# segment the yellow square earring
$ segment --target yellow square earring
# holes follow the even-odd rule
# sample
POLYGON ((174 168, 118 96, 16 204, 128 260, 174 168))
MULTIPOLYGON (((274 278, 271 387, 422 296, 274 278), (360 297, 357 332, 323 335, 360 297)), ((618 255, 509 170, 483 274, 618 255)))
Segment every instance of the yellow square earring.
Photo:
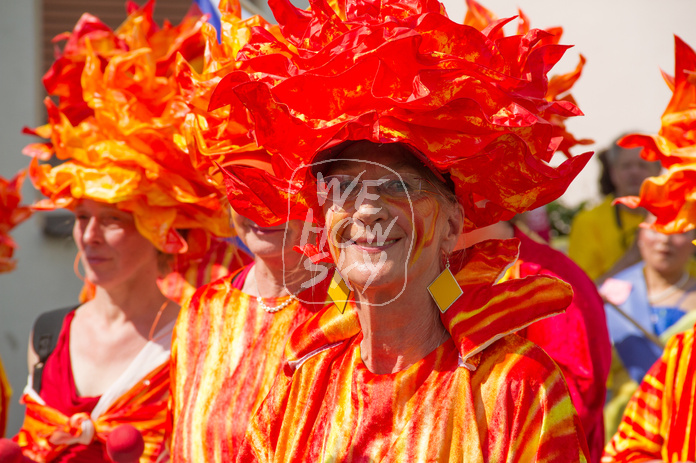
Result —
POLYGON ((328 289, 328 297, 342 314, 343 314, 348 303, 352 288, 349 285, 342 277, 338 270, 336 269, 328 289))
POLYGON ((450 269, 449 259, 447 256, 446 261, 446 267, 434 281, 428 286, 428 290, 431 296, 442 313, 443 313, 461 297, 463 291, 452 273, 450 269))

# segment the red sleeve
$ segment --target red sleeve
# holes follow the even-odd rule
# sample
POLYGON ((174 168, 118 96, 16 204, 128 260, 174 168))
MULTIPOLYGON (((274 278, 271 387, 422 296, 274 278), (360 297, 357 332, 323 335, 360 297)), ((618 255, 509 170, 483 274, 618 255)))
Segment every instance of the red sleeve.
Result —
POLYGON ((570 284, 574 292, 573 300, 564 314, 541 320, 531 325, 521 334, 544 349, 559 366, 563 373, 574 405, 577 411, 587 437, 591 461, 599 461, 604 443, 603 409, 606 392, 606 383, 611 363, 611 347, 603 304, 594 284, 584 272, 566 256, 548 246, 533 241, 516 229, 516 236, 522 240, 520 256, 523 263, 520 267, 520 276, 544 274, 558 277, 570 284))

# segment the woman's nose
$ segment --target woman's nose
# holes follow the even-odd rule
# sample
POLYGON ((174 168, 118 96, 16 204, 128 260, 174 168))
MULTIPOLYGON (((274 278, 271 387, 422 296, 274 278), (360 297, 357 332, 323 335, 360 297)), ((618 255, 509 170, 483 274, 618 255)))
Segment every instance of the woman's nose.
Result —
POLYGON ((389 214, 385 204, 378 192, 377 188, 364 188, 355 200, 355 217, 366 223, 375 222, 379 220, 387 219, 389 214))
POLYGON ((101 228, 96 217, 91 217, 84 223, 82 233, 83 241, 87 243, 92 243, 101 241, 103 237, 102 236, 101 228))

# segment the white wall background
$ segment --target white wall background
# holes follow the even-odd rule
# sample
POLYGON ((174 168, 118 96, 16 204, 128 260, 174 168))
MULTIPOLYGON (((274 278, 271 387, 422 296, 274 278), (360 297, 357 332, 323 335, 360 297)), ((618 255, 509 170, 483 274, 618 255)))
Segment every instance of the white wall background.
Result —
MULTIPOLYGON (((75 250, 71 240, 46 239, 41 232, 37 215, 17 228, 12 233, 20 248, 15 254, 19 264, 14 272, 0 275, 0 354, 14 391, 8 426, 8 435, 14 435, 21 425, 23 409, 18 403, 27 375, 26 361, 27 339, 34 319, 40 312, 73 304, 77 299, 81 283, 73 274, 72 267, 75 250)), ((0 0, 0 175, 8 179, 29 162, 20 152, 30 138, 20 134, 22 126, 35 126, 41 122, 41 102, 43 98, 38 71, 38 29, 40 0, 0 0)), ((35 194, 27 181, 24 190, 26 200, 31 201, 35 194)))
MULTIPOLYGON (((671 93, 661 77, 660 68, 672 75, 674 71, 674 33, 696 49, 696 2, 692 0, 665 0, 658 2, 646 0, 594 0, 572 1, 544 0, 479 0, 482 4, 502 18, 516 15, 519 7, 529 17, 532 27, 543 28, 562 25, 564 32, 561 43, 574 45, 557 66, 559 73, 570 71, 576 66, 579 53, 588 58, 583 73, 572 92, 585 116, 570 119, 567 125, 577 138, 592 138, 596 144, 588 147, 576 147, 576 155, 587 149, 597 150, 609 145, 618 135, 628 131, 656 132, 659 128, 661 115, 669 100, 671 93)), ((599 174, 598 163, 591 162, 570 187, 563 199, 568 205, 598 195, 597 179, 599 174)), ((444 0, 449 17, 455 21, 462 21, 466 12, 465 0, 444 0)))
MULTIPOLYGON (((632 130, 655 132, 659 126, 659 118, 669 99, 669 92, 660 75, 659 67, 673 74, 673 34, 678 34, 688 43, 696 47, 696 0, 586 0, 582 1, 536 0, 489 0, 483 4, 501 17, 515 15, 519 5, 530 18, 533 27, 563 26, 565 31, 563 43, 576 45, 559 64, 559 73, 574 69, 579 52, 588 58, 584 74, 572 92, 586 116, 569 122, 569 126, 577 136, 594 139, 597 144, 587 148, 603 147, 620 133, 632 130)), ((26 378, 26 340, 33 320, 39 312, 75 303, 81 282, 73 275, 72 266, 75 251, 72 242, 47 239, 42 234, 35 218, 16 229, 13 235, 21 247, 16 254, 19 264, 15 272, 0 275, 0 353, 15 391, 10 415, 9 434, 14 434, 21 424, 22 410, 17 403, 26 378)), ((39 36, 40 0, 0 0, 0 175, 10 177, 28 161, 19 152, 30 139, 20 134, 22 126, 40 124, 42 115, 40 80, 37 69, 39 36)), ((596 195, 597 170, 593 163, 571 186, 564 200, 570 204, 596 195)), ((452 19, 461 21, 465 13, 464 0, 447 0, 445 4, 452 19)), ((28 199, 32 198, 31 189, 26 185, 25 190, 28 199)))

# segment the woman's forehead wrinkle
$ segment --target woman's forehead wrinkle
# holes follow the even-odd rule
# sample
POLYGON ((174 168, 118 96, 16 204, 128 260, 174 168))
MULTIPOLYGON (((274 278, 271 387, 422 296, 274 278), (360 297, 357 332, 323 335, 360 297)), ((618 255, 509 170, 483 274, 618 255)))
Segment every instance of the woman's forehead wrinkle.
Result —
POLYGON ((384 170, 384 174, 408 171, 408 173, 423 173, 429 169, 417 160, 412 160, 405 158, 395 160, 391 159, 384 163, 379 162, 379 156, 374 156, 374 160, 368 157, 355 158, 355 160, 342 159, 338 159, 334 161, 327 162, 326 165, 319 169, 323 176, 334 174, 338 172, 349 173, 357 176, 359 173, 367 171, 384 170))

